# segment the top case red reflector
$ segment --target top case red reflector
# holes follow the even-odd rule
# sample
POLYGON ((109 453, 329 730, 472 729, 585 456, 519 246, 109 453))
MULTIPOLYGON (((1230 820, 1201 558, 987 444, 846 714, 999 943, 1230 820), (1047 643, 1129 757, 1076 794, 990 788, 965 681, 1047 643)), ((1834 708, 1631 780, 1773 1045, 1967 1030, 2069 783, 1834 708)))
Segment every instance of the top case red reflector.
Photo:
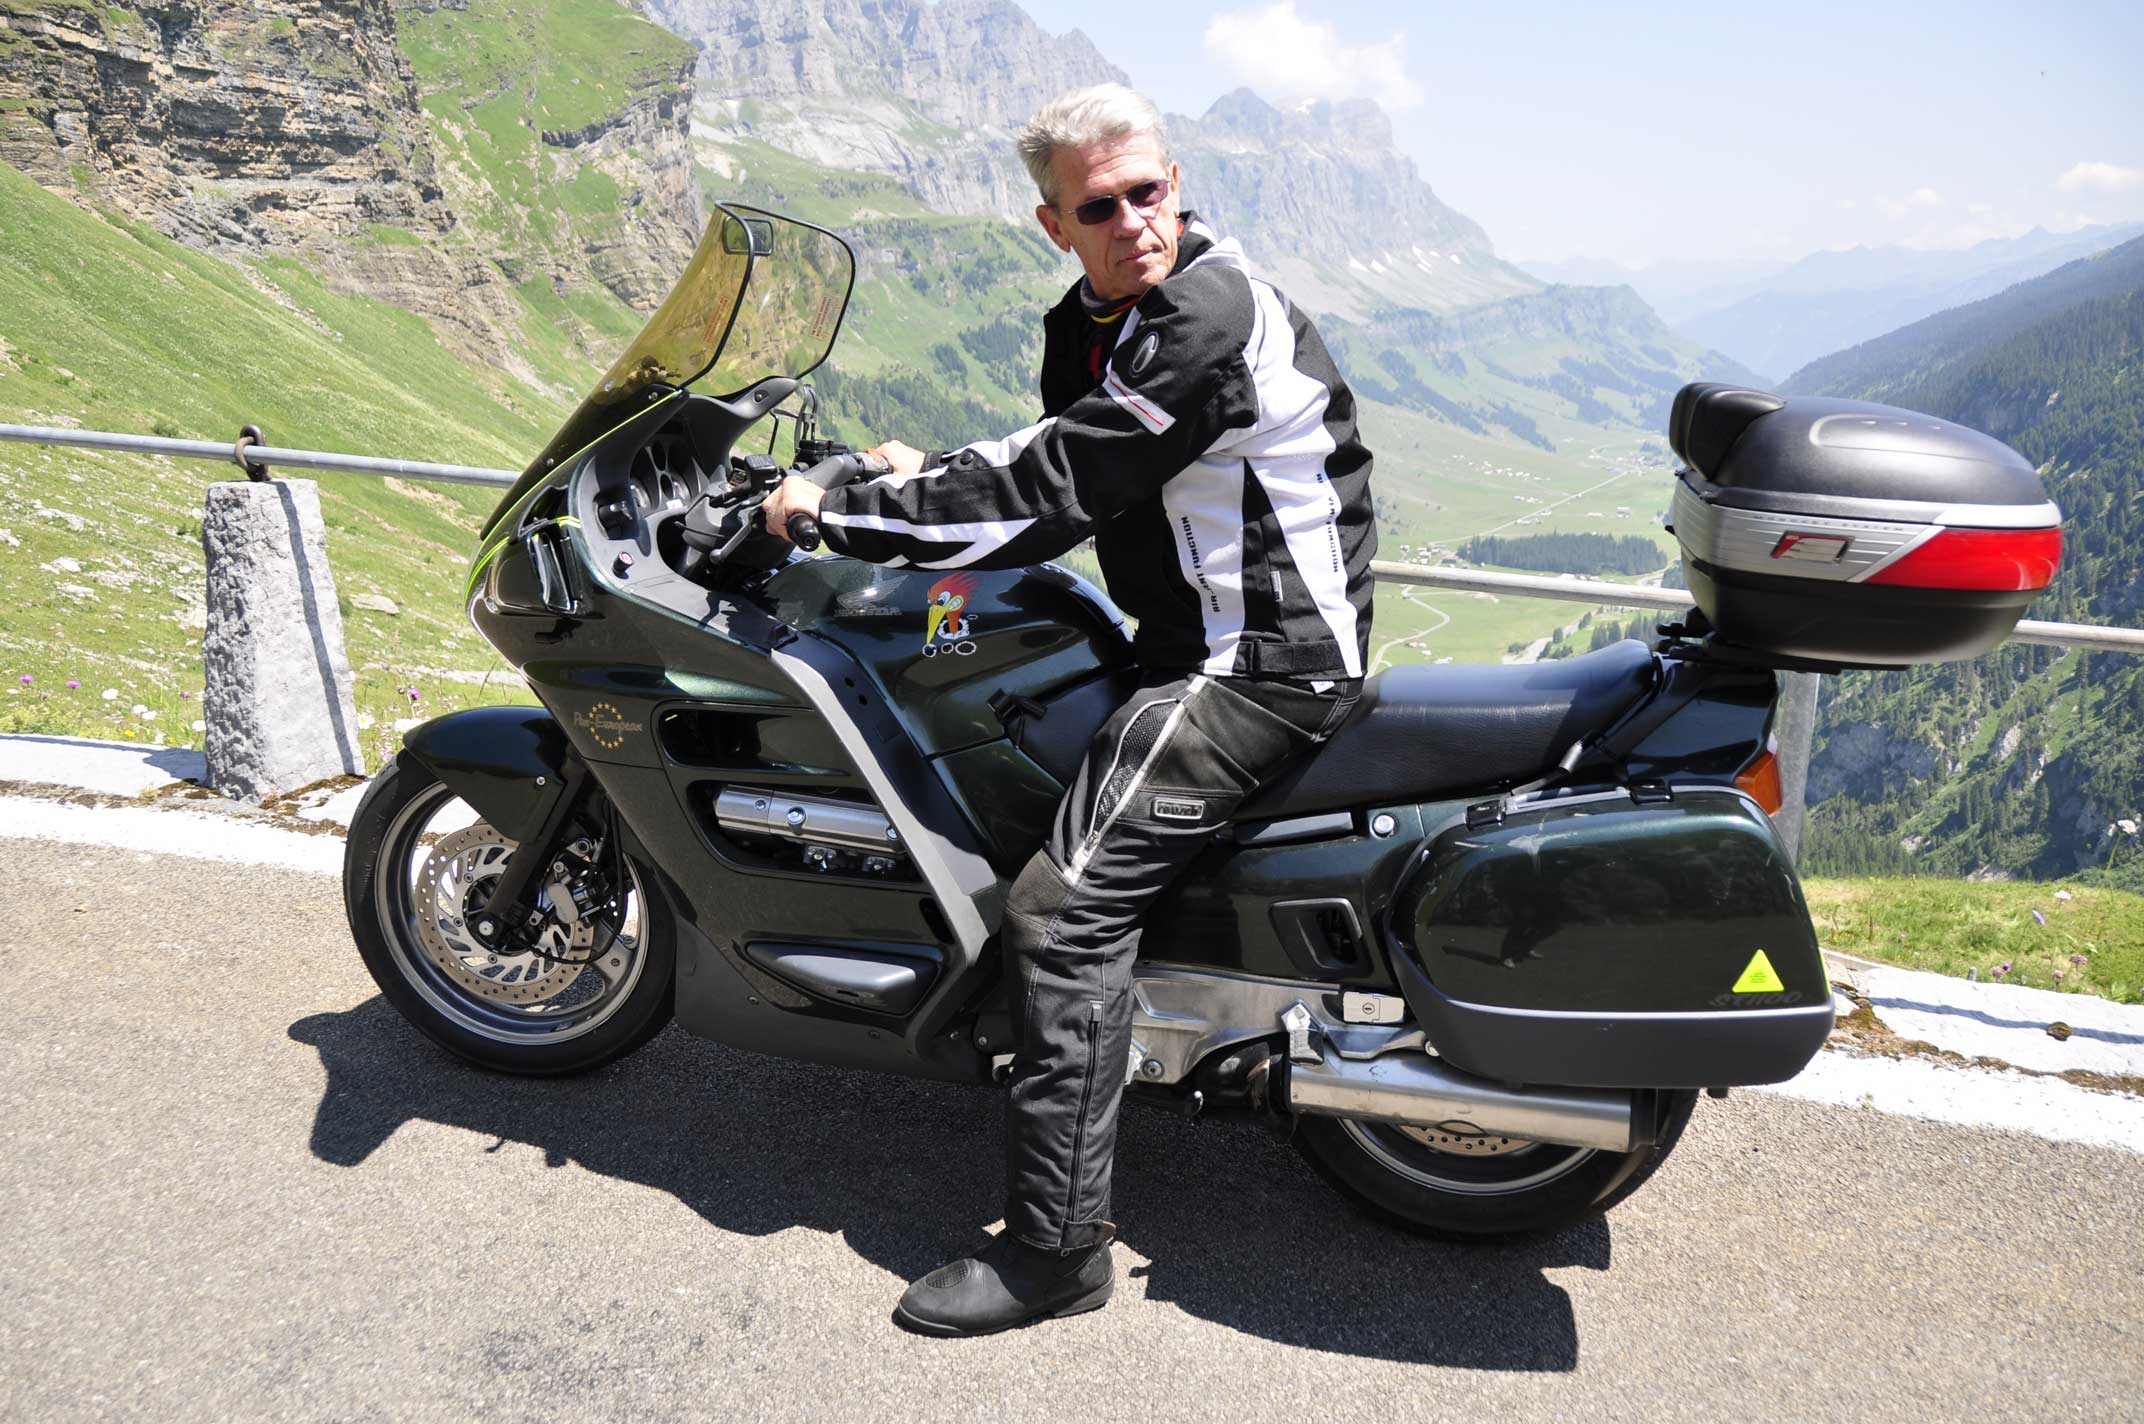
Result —
POLYGON ((1924 588, 2006 592, 2033 591, 2048 587, 2060 562, 2061 542, 2059 527, 2033 529, 1946 529, 1893 563, 1868 576, 1867 583, 1924 588))

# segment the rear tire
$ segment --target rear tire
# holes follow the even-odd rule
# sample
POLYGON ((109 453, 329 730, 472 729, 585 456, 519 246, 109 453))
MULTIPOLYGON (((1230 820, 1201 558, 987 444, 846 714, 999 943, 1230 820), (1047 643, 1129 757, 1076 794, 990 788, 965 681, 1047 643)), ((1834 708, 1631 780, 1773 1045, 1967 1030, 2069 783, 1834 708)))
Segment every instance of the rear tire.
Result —
POLYGON ((1362 1210, 1412 1233, 1445 1239, 1481 1241, 1550 1234, 1604 1212, 1638 1189, 1675 1148, 1696 1103, 1695 1091, 1674 1090, 1641 1094, 1638 1112, 1654 1114, 1654 1144, 1625 1154, 1505 1139, 1477 1139, 1471 1152, 1452 1138, 1348 1119, 1306 1116, 1298 1118, 1293 1141, 1314 1169, 1362 1210))
POLYGON ((361 956, 382 994, 412 1025, 449 1051, 489 1069, 527 1076, 556 1076, 588 1071, 630 1054, 663 1028, 673 1014, 675 934, 662 894, 647 888, 654 878, 626 864, 631 883, 605 913, 603 949, 585 967, 557 966, 532 955, 485 956, 461 931, 461 910, 483 893, 481 878, 515 845, 472 814, 445 785, 414 760, 391 759, 373 780, 352 821, 345 858, 344 887, 347 918, 361 956), (458 866, 448 853, 467 846, 458 866))

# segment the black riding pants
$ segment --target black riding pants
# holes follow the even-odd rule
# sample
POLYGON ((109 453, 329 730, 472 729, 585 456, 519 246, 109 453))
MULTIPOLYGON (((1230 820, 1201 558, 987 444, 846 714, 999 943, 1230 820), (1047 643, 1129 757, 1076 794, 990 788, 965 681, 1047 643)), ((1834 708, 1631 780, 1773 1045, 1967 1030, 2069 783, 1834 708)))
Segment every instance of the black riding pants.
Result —
POLYGON ((1029 861, 1011 889, 1002 934, 1016 1039, 1009 1108, 1008 1229, 1031 1246, 1067 1252, 1106 1239, 1119 1098, 1129 1070, 1132 971, 1146 909, 1220 830, 1241 800, 1336 729, 1355 701, 1360 683, 1311 684, 1200 676, 1150 677, 1098 733, 1059 811, 1049 843, 1029 861))

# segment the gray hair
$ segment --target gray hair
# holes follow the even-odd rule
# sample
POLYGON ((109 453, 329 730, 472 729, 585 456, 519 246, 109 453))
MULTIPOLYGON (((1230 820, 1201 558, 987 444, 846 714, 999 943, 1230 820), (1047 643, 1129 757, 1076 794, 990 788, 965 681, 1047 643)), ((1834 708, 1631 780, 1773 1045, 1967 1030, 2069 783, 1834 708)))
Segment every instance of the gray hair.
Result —
POLYGON ((1147 98, 1121 84, 1105 83, 1064 93, 1038 111, 1017 136, 1017 149, 1044 202, 1056 207, 1059 196, 1051 165, 1055 151, 1061 147, 1081 147, 1103 140, 1150 134, 1166 160, 1167 148, 1161 114, 1147 98))

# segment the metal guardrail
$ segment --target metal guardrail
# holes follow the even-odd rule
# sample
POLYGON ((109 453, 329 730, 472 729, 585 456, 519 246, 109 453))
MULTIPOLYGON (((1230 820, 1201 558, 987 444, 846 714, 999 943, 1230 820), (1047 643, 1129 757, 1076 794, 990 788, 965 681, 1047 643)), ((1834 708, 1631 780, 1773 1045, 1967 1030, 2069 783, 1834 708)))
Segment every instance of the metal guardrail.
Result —
POLYGON ((521 472, 494 468, 388 459, 264 445, 243 436, 232 444, 72 429, 0 424, 0 441, 75 447, 118 452, 210 460, 237 464, 254 478, 261 469, 274 466, 388 476, 485 487, 509 487, 517 481, 521 472))
MULTIPOLYGON (((1396 583, 1492 594, 1508 594, 1572 602, 1680 612, 1694 607, 1694 597, 1687 591, 1573 578, 1513 574, 1473 569, 1436 567, 1379 560, 1371 564, 1376 576, 1396 583)), ((2082 649, 2086 651, 2144 654, 2144 630, 2026 620, 2019 622, 2009 642, 2082 649)))

